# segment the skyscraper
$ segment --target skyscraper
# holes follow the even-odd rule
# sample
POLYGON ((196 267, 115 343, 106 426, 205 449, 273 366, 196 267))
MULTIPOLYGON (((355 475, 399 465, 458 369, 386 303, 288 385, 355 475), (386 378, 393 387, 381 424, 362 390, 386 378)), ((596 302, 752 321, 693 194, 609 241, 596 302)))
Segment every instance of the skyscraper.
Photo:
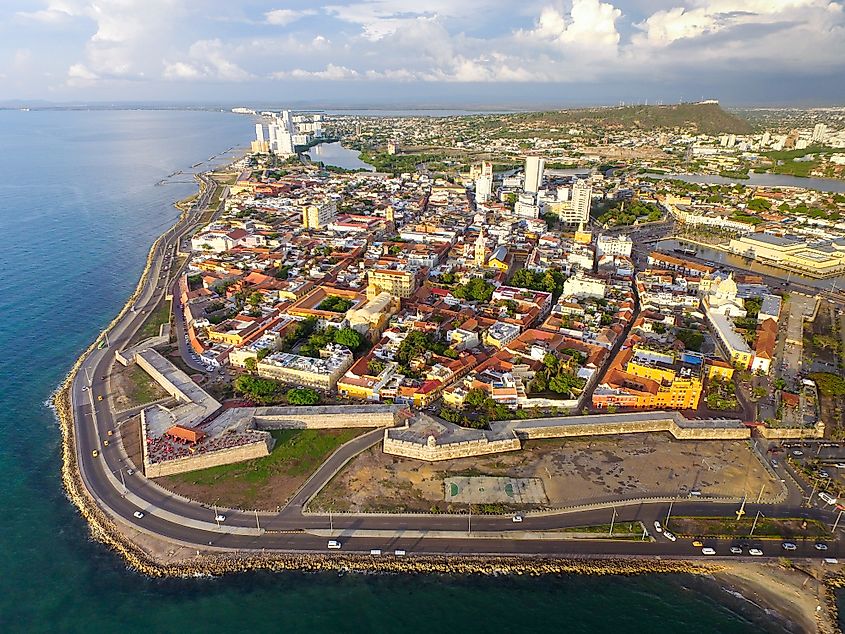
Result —
POLYGON ((256 139, 259 143, 263 143, 265 140, 263 126, 260 122, 255 125, 256 135, 256 139))
POLYGON ((544 169, 544 161, 541 157, 533 156, 527 156, 525 162, 525 172, 524 191, 533 193, 537 193, 542 185, 544 169))
POLYGON ((814 126, 812 137, 812 142, 820 142, 824 141, 826 134, 826 125, 823 123, 819 123, 814 126))
POLYGON ((576 223, 587 222, 589 221, 591 203, 592 187, 588 182, 580 180, 576 180, 572 188, 572 199, 571 203, 572 209, 572 214, 570 222, 576 223))

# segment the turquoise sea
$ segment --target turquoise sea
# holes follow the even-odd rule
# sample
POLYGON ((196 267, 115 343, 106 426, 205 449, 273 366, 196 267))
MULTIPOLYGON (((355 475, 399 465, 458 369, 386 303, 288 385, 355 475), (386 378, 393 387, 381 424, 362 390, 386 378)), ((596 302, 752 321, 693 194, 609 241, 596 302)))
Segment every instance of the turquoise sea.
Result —
POLYGON ((223 113, 158 111, 0 111, 0 374, 0 632, 197 632, 201 631, 348 632, 655 632, 755 632, 773 630, 772 620, 754 611, 736 609, 739 602, 711 584, 682 576, 493 578, 276 574, 260 573, 213 579, 151 580, 126 569, 122 560, 89 538, 86 525, 65 497, 60 480, 59 426, 45 403, 81 351, 113 317, 135 285, 151 242, 178 214, 170 203, 195 191, 190 176, 175 176, 170 184, 156 185, 161 179, 224 150, 248 142, 254 129, 250 118, 223 113))

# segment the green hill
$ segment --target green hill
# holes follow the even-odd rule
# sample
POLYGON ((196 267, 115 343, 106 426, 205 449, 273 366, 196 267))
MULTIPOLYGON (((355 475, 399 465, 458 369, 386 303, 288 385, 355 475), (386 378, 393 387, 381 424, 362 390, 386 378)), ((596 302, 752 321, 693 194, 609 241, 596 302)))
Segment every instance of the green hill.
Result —
POLYGON ((752 127, 749 122, 722 109, 718 103, 685 103, 670 105, 639 105, 618 107, 573 109, 517 115, 527 124, 548 125, 560 125, 591 124, 608 128, 649 130, 682 128, 712 135, 727 133, 743 134, 752 132, 752 127))

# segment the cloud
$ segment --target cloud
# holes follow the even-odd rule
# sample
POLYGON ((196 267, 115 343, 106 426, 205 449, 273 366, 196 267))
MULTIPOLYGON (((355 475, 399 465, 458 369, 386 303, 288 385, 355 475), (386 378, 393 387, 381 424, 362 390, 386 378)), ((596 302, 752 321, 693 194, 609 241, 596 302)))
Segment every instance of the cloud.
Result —
POLYGON ((264 14, 266 23, 271 25, 286 26, 298 20, 303 17, 316 14, 315 10, 274 9, 264 14))
POLYGON ((78 15, 78 10, 74 3, 60 0, 55 0, 47 3, 47 7, 39 10, 28 12, 21 11, 16 14, 18 17, 36 22, 51 24, 61 23, 78 15))
POLYGON ((361 75, 358 71, 339 65, 329 64, 322 70, 310 71, 302 69, 295 69, 288 71, 278 71, 271 74, 271 77, 275 79, 294 79, 317 80, 350 80, 359 78, 361 75))
POLYGON ((210 40, 200 40, 192 44, 188 52, 188 60, 172 62, 164 62, 163 77, 169 80, 183 80, 208 79, 218 81, 238 82, 253 79, 253 75, 228 58, 224 44, 219 38, 210 40))
POLYGON ((21 38, 6 43, 4 72, 24 78, 38 72, 42 83, 49 72, 73 86, 108 86, 120 82, 232 82, 263 81, 428 82, 436 92, 436 83, 601 83, 611 86, 620 81, 671 82, 692 77, 786 71, 812 75, 845 73, 845 0, 532 0, 515 4, 510 0, 428 0, 422 4, 403 0, 329 0, 330 4, 297 4, 283 0, 251 0, 246 8, 228 0, 40 0, 31 10, 13 14, 21 38), (48 42, 35 48, 25 43, 48 42))

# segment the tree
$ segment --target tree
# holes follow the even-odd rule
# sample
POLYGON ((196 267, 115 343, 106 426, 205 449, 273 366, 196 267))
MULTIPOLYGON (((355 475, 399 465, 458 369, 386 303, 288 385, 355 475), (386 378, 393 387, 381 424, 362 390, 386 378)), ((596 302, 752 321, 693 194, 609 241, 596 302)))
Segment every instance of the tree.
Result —
POLYGON ((257 366, 257 358, 247 358, 244 363, 246 369, 250 372, 255 373, 257 366))
POLYGON ((248 296, 247 302, 252 306, 256 307, 260 305, 263 299, 263 295, 259 292, 254 292, 248 296))
POLYGON ((319 403, 320 397, 316 391, 310 388, 292 388, 287 391, 286 395, 288 402, 292 405, 313 405, 319 403))
POLYGON ((364 339, 362 335, 354 329, 346 327, 335 332, 334 337, 334 342, 343 345, 347 347, 354 352, 360 348, 364 341, 364 339))
POLYGON ((278 381, 256 377, 248 374, 243 374, 236 379, 234 386, 236 391, 261 404, 274 404, 280 400, 281 385, 278 381))
POLYGON ((483 390, 479 388, 472 388, 467 394, 464 400, 464 404, 474 409, 480 408, 484 403, 487 396, 483 390))
POLYGON ((460 299, 465 299, 473 301, 485 302, 489 302, 492 296, 495 287, 490 283, 480 278, 474 278, 465 284, 459 285, 453 290, 453 295, 460 299))
POLYGON ((372 376, 377 376, 383 372, 386 367, 386 363, 376 358, 372 358, 368 363, 367 368, 367 373, 372 376))

